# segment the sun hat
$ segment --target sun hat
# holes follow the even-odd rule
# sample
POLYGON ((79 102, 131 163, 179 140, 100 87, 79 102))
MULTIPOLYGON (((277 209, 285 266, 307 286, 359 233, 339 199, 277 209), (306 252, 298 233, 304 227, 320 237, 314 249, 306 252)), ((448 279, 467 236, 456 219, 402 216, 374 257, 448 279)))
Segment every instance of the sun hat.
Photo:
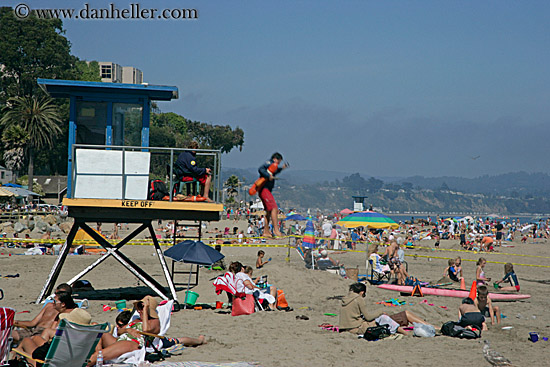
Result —
POLYGON ((150 296, 145 296, 141 301, 137 301, 133 303, 135 309, 138 309, 138 304, 141 302, 144 306, 147 305, 149 306, 148 313, 150 317, 158 319, 160 317, 159 316, 156 310, 158 303, 156 299, 154 297, 150 296))
POLYGON ((321 256, 327 256, 328 254, 327 250, 322 250, 321 252, 321 256))
POLYGON ((81 325, 90 325, 92 318, 90 314, 86 311, 82 309, 78 308, 71 310, 71 312, 67 313, 63 313, 59 314, 59 319, 65 319, 70 322, 73 323, 81 325))

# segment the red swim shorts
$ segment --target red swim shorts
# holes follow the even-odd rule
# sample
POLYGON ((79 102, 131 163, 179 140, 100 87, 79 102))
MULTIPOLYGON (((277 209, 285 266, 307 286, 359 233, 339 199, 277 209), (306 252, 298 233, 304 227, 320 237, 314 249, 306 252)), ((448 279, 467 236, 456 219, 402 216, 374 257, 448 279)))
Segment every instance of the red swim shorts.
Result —
POLYGON ((264 209, 268 212, 272 210, 277 209, 277 204, 270 190, 264 188, 259 192, 259 196, 264 206, 264 209))
MULTIPOLYGON (((207 175, 206 173, 202 175, 197 177, 196 176, 196 180, 200 182, 204 186, 206 182, 208 177, 208 173, 207 175)), ((181 181, 184 182, 189 182, 193 181, 194 177, 186 176, 184 177, 182 177, 181 181)))

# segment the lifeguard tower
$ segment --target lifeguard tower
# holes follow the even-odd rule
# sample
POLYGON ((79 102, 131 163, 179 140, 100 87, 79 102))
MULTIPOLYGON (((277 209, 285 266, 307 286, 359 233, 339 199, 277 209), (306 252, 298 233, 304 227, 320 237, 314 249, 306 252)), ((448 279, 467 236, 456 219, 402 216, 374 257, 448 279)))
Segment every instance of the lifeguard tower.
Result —
MULTIPOLYGON (((172 187, 172 167, 177 156, 182 149, 149 147, 150 101, 168 101, 178 98, 178 88, 170 86, 164 86, 38 79, 38 83, 54 98, 70 98, 68 156, 68 176, 67 197, 62 204, 68 207, 68 215, 74 219, 74 223, 56 261, 36 302, 41 302, 51 293, 70 250, 77 231, 81 228, 107 251, 103 255, 66 283, 72 284, 111 256, 119 262, 159 296, 164 299, 177 299, 174 283, 152 226, 152 220, 188 220, 199 221, 199 240, 201 235, 200 226, 201 221, 218 221, 224 205, 216 203, 220 184, 221 152, 216 150, 197 150, 197 155, 207 155, 213 164, 214 203, 172 201, 172 191, 168 202, 147 200, 152 154, 163 157, 170 168, 169 187, 172 187), (168 285, 168 290, 125 255, 120 252, 121 248, 143 231, 148 231, 168 285), (136 223, 140 226, 114 246, 90 227, 86 222, 117 223, 136 223)), ((174 227, 174 242, 176 236, 174 227)))
POLYGON ((354 203, 353 207, 355 212, 361 212, 365 210, 365 207, 364 202, 367 197, 368 199, 368 196, 352 196, 354 203))

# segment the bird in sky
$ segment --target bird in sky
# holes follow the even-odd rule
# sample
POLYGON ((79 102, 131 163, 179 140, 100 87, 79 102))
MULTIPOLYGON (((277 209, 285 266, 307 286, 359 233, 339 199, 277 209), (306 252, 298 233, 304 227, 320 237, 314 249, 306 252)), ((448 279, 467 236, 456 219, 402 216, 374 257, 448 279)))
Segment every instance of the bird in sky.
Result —
POLYGON ((470 159, 475 160, 476 160, 480 158, 480 155, 473 157, 469 157, 470 159))

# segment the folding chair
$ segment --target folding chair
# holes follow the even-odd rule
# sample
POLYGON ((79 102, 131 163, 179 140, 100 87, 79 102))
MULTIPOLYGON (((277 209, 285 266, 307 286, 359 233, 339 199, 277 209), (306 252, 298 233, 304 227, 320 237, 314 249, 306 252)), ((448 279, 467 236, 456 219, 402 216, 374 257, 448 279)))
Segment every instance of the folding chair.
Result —
POLYGON ((370 278, 369 282, 372 284, 378 284, 385 280, 386 278, 389 283, 391 279, 391 271, 379 271, 376 266, 376 260, 372 256, 367 259, 367 274, 369 274, 369 268, 370 270, 370 278))
POLYGON ((8 362, 12 339, 11 334, 13 328, 14 322, 15 310, 12 308, 0 307, 0 366, 8 366, 8 362))
POLYGON ((28 355, 18 351, 17 353, 27 358, 38 362, 43 363, 43 367, 85 367, 89 359, 94 352, 98 342, 102 334, 107 331, 109 324, 107 323, 95 325, 81 325, 72 323, 62 318, 59 323, 56 333, 52 341, 44 361, 35 359, 28 355))

